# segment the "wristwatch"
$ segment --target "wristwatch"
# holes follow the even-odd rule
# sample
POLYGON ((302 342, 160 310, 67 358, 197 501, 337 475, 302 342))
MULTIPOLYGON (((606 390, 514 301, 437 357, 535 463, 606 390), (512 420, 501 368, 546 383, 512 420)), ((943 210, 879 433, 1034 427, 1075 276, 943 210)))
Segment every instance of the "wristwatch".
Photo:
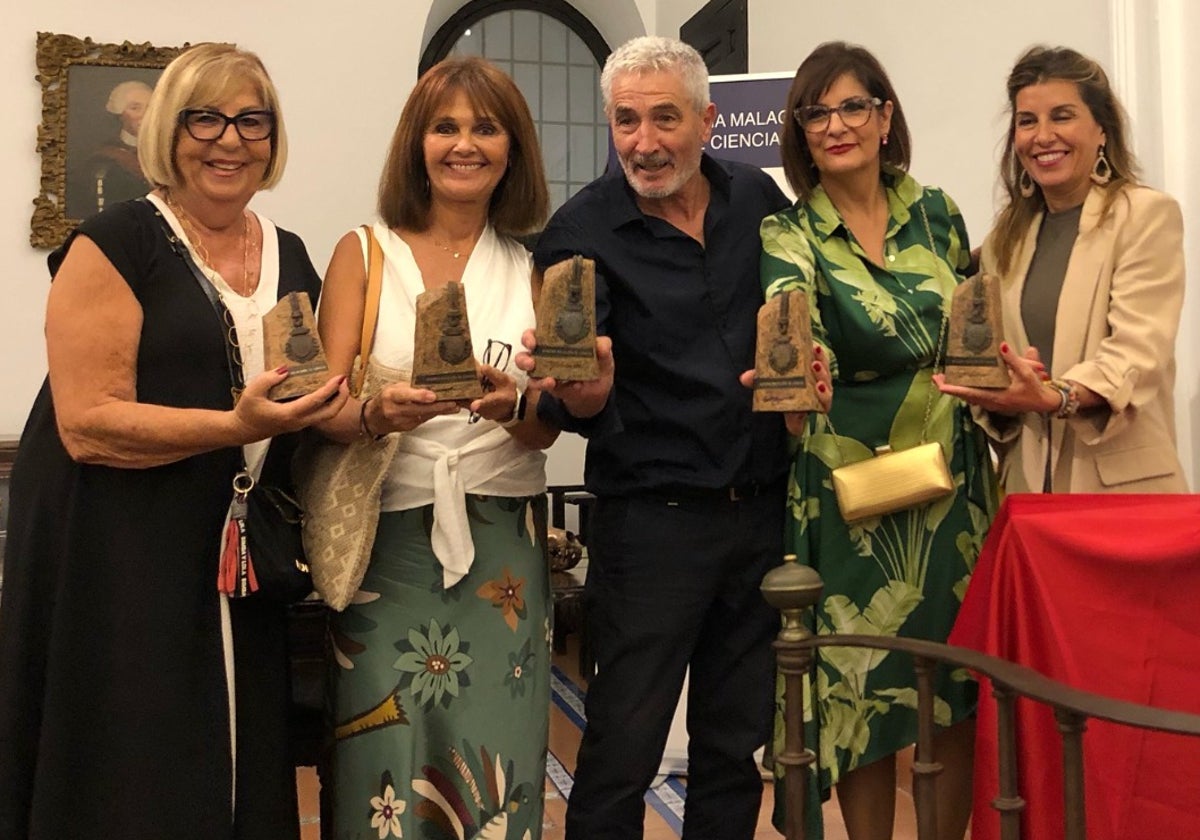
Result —
POLYGON ((508 428, 516 425, 525 419, 527 407, 527 402, 524 389, 518 387, 517 396, 514 405, 513 415, 507 420, 500 422, 501 427, 508 428))

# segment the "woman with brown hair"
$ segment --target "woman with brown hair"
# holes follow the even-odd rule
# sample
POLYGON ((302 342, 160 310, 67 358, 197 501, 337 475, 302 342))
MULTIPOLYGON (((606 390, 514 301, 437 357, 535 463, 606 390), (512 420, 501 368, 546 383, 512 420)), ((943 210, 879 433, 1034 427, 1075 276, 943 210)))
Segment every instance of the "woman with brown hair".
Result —
MULTIPOLYGON (((781 148, 785 172, 798 198, 796 205, 763 221, 762 281, 767 295, 800 288, 808 298, 819 362, 828 365, 834 387, 830 411, 788 426, 800 439, 789 490, 790 548, 823 576, 824 594, 816 610, 816 632, 947 639, 996 504, 995 482, 985 441, 965 406, 940 395, 930 378, 944 353, 948 302, 970 259, 966 231, 956 203, 940 189, 922 186, 907 173, 912 148, 902 106, 881 64, 864 48, 834 41, 820 46, 801 63, 789 93, 781 148), (830 476, 836 468, 869 458, 880 445, 901 451, 926 443, 939 443, 954 489, 935 501, 850 521, 841 514, 830 476)), ((917 740, 912 661, 896 654, 833 648, 819 651, 814 682, 814 716, 806 742, 819 745, 819 768, 807 811, 813 832, 820 814, 817 788, 825 797, 834 785, 851 840, 891 838, 896 786, 895 754, 917 740)), ((939 827, 944 837, 962 837, 970 812, 975 683, 943 670, 936 675, 936 755, 948 770, 938 780, 939 827)))
MULTIPOLYGON (((534 322, 531 257, 514 237, 538 229, 549 205, 536 135, 526 103, 509 77, 481 58, 442 61, 421 77, 403 109, 381 179, 378 222, 372 230, 383 251, 382 303, 370 361, 395 372, 398 381, 366 400, 352 400, 336 418, 320 426, 328 437, 346 443, 361 435, 400 435, 397 454, 384 481, 378 531, 367 573, 351 606, 335 618, 337 739, 332 780, 336 836, 540 836, 549 704, 549 584, 542 544, 545 509, 544 449, 558 434, 536 417, 537 391, 512 364, 511 349, 534 322), (460 282, 485 395, 466 407, 409 384, 413 364, 416 297, 460 282)), ((367 277, 367 238, 357 230, 340 240, 328 269, 318 325, 332 370, 348 373, 359 348, 367 277)))
POLYGON ((1012 116, 1002 158, 1001 177, 1008 199, 982 249, 981 270, 1001 279, 1005 343, 1001 353, 1013 377, 1009 388, 991 391, 939 383, 942 391, 971 402, 1001 455, 1001 482, 1008 492, 1088 492, 1173 493, 1189 489, 1176 453, 1174 421, 1175 343, 1185 285, 1182 216, 1173 198, 1137 183, 1137 165, 1127 139, 1124 113, 1100 65, 1072 49, 1038 46, 1020 56, 1006 83, 1012 116))

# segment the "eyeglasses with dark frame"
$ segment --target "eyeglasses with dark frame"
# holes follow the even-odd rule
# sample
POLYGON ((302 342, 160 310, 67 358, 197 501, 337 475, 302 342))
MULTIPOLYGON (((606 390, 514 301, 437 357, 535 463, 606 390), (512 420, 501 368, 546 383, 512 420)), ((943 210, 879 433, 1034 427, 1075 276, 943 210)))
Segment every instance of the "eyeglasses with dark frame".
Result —
POLYGON ((827 130, 833 113, 838 113, 844 125, 849 128, 859 128, 867 123, 873 110, 884 103, 877 97, 854 97, 845 100, 839 105, 835 107, 816 105, 799 106, 793 109, 793 116, 799 126, 807 133, 816 134, 827 130))
MULTIPOLYGON (((511 357, 512 351, 512 344, 494 339, 488 339, 482 358, 482 363, 501 371, 505 370, 511 357)), ((494 384, 485 376, 481 376, 480 381, 481 387, 485 395, 495 389, 494 384)), ((481 415, 471 411, 468 418, 468 423, 476 423, 481 419, 481 415)))
POLYGON ((275 115, 273 111, 267 110, 243 111, 231 117, 212 109, 186 109, 179 112, 178 121, 195 140, 205 142, 215 141, 222 137, 231 123, 243 141, 259 141, 269 139, 275 133, 275 115))

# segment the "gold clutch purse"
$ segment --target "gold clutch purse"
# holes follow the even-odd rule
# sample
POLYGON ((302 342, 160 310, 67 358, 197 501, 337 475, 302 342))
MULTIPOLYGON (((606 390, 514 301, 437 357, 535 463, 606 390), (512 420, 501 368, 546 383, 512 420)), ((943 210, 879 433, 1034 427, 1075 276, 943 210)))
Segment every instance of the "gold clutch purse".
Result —
MULTIPOLYGON (((888 446, 877 447, 875 457, 832 469, 831 478, 839 509, 844 521, 852 523, 920 506, 951 494, 956 489, 940 443, 920 443, 909 449, 894 451, 888 446)), ((935 354, 935 368, 942 366, 949 323, 949 309, 944 311, 935 354)), ((931 378, 923 425, 922 441, 928 432, 934 399, 938 389, 931 378)), ((937 248, 923 203, 918 203, 931 253, 937 256, 937 248)))
POLYGON ((841 515, 847 524, 915 507, 943 497, 953 492, 954 486, 941 445, 933 441, 897 452, 885 447, 878 448, 876 456, 831 470, 832 482, 841 515))

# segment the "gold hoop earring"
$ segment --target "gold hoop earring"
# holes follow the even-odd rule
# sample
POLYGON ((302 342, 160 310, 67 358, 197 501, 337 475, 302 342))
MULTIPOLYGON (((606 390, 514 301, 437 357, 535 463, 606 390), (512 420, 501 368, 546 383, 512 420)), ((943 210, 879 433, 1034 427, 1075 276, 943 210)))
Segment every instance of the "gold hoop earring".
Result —
POLYGON ((1093 183, 1099 186, 1106 186, 1112 179, 1112 168, 1106 156, 1106 147, 1103 143, 1098 147, 1097 154, 1097 158, 1089 176, 1093 183))
POLYGON ((1022 167, 1018 179, 1018 185, 1021 196, 1025 198, 1032 198, 1035 192, 1035 183, 1027 170, 1022 167))

